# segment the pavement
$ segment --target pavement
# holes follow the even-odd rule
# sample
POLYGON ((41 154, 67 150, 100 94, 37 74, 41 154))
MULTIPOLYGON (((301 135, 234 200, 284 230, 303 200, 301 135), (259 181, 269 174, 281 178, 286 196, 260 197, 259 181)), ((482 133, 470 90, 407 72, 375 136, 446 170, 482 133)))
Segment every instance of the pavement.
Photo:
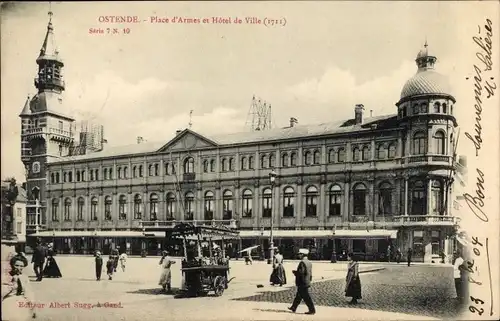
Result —
MULTIPOLYGON (((64 277, 57 279, 45 279, 41 282, 32 282, 31 286, 37 302, 45 305, 37 311, 37 320, 142 320, 332 320, 424 320, 457 319, 461 308, 456 303, 451 266, 416 264, 408 268, 405 264, 387 263, 364 263, 360 265, 363 298, 357 306, 347 305, 348 299, 343 296, 347 263, 313 262, 313 283, 310 291, 317 308, 316 316, 305 315, 307 308, 302 304, 295 314, 287 310, 296 291, 291 270, 296 269, 298 261, 289 261, 284 264, 289 283, 282 287, 271 287, 268 282, 271 266, 261 261, 254 261, 252 265, 245 265, 244 261, 231 261, 230 277, 234 277, 222 297, 209 296, 194 298, 182 298, 161 293, 157 284, 161 270, 158 257, 129 258, 125 272, 118 271, 110 281, 104 273, 101 281, 95 281, 94 257, 90 256, 55 256, 64 277)), ((181 283, 180 259, 172 270, 172 287, 177 291, 181 283)), ((34 274, 31 265, 24 272, 33 279, 34 274)))

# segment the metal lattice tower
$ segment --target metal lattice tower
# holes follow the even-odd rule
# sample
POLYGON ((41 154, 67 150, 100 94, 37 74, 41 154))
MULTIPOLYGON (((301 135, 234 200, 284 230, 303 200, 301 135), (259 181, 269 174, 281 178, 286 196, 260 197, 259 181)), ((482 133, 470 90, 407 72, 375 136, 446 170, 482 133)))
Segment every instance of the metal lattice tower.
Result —
POLYGON ((254 94, 251 104, 245 125, 248 128, 252 131, 268 130, 272 128, 272 113, 271 104, 268 104, 260 99, 256 99, 254 94))

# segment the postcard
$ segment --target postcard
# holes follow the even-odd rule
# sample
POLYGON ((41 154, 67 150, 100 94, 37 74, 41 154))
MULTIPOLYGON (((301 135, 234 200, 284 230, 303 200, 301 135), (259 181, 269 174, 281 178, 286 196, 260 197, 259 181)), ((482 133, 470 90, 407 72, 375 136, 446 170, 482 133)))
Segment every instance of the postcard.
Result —
POLYGON ((426 320, 499 320, 499 88, 499 3, 492 1, 300 1, 114 2, 1 2, 1 60, 2 320, 426 320))

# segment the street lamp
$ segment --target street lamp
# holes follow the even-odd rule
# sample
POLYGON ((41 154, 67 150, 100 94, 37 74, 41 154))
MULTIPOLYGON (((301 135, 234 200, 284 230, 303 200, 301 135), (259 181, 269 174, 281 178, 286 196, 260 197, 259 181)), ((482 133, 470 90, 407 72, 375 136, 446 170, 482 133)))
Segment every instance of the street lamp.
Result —
POLYGON ((269 249, 270 253, 269 255, 268 264, 272 264, 274 256, 274 242, 273 238, 274 220, 273 214, 274 210, 273 201, 274 203, 274 187, 277 175, 273 168, 273 170, 269 173, 269 178, 271 186, 271 214, 270 235, 270 247, 269 249))

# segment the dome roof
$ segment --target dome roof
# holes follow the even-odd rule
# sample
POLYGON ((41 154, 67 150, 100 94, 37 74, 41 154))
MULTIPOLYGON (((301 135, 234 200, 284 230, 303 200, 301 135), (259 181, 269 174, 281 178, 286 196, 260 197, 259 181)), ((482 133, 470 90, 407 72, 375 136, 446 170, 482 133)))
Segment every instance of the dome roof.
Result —
POLYGON ((400 98, 403 99, 409 97, 418 95, 433 94, 450 94, 450 89, 448 81, 446 77, 432 70, 419 70, 415 75, 406 82, 401 92, 400 98))

